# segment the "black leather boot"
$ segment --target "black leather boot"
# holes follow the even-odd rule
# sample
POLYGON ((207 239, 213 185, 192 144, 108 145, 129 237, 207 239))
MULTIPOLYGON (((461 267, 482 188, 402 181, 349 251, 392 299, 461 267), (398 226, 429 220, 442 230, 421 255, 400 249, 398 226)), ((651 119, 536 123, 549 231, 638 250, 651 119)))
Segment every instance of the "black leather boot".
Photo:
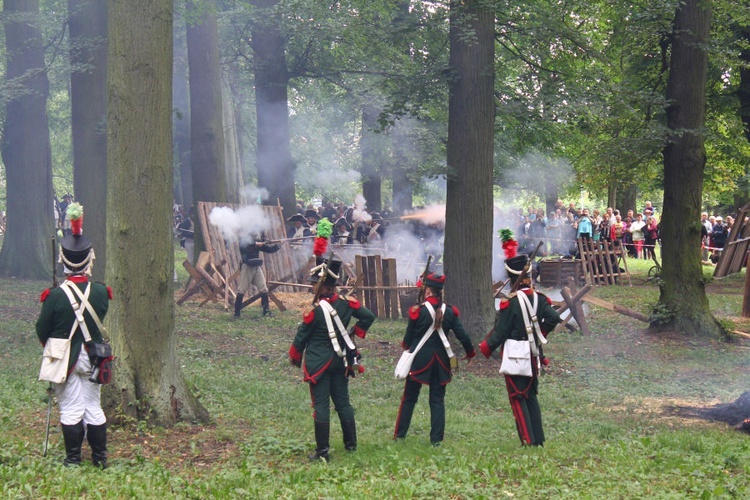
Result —
POLYGON ((97 467, 104 469, 107 467, 107 436, 106 423, 104 424, 95 426, 90 424, 87 427, 87 439, 92 451, 92 463, 97 467))
POLYGON ((240 312, 242 307, 242 303, 244 298, 244 294, 238 293, 236 296, 236 298, 234 306, 234 318, 240 318, 240 312))
POLYGON ((66 457, 63 462, 63 465, 68 466, 76 466, 81 464, 81 450, 84 437, 84 426, 82 421, 72 425, 67 425, 61 424, 66 452, 66 457))
POLYGON ((314 424, 316 446, 315 453, 308 455, 309 459, 314 461, 323 460, 327 462, 329 459, 329 433, 330 431, 329 422, 325 422, 315 421, 314 424))
POLYGON ((346 420, 341 422, 344 446, 347 451, 356 451, 357 445, 357 440, 356 425, 355 420, 346 420))
POLYGON ((270 310, 269 298, 267 293, 263 293, 265 294, 261 294, 261 303, 263 311, 263 316, 266 317, 274 317, 274 315, 270 310))

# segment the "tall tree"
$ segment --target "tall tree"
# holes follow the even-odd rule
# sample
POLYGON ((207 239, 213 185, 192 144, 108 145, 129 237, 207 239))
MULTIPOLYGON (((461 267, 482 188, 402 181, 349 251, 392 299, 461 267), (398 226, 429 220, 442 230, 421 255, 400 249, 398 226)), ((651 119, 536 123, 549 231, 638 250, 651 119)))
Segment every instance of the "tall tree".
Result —
POLYGON ((193 204, 192 177, 190 147, 190 106, 188 76, 188 62, 185 19, 179 16, 181 11, 179 9, 175 14, 174 38, 173 73, 173 110, 174 170, 173 174, 175 179, 173 188, 175 201, 187 211, 193 204))
MULTIPOLYGON (((189 66, 190 104, 190 128, 191 162, 193 195, 194 201, 227 202, 226 184, 224 130, 221 77, 219 61, 218 30, 216 20, 216 0, 189 0, 188 4, 187 17, 187 42, 189 66)), ((197 252, 204 248, 199 218, 195 218, 195 248, 197 252)))
POLYGON ((113 349, 118 358, 118 370, 114 390, 109 391, 121 405, 120 411, 135 417, 168 426, 180 421, 207 420, 208 415, 188 389, 181 372, 176 352, 176 338, 174 330, 174 301, 172 286, 174 264, 171 221, 172 199, 171 87, 172 67, 172 0, 125 0, 109 3, 108 101, 108 165, 109 169, 107 239, 109 251, 107 277, 116 294, 108 316, 113 349))
POLYGON ((3 25, 5 30, 6 48, 5 84, 12 92, 6 108, 1 152, 7 179, 7 226, 0 258, 0 274, 30 279, 43 279, 51 276, 52 266, 48 242, 54 233, 53 200, 50 141, 46 108, 49 86, 45 63, 41 31, 34 21, 39 19, 39 2, 35 0, 5 0, 3 4, 3 25))
POLYGON ((96 264, 93 268, 93 278, 104 281, 106 261, 106 208, 107 186, 106 163, 106 112, 107 3, 95 0, 68 0, 70 38, 71 82, 71 122, 73 154, 75 195, 86 211, 86 233, 96 250, 96 264))
POLYGON ((704 169, 706 163, 704 123, 705 119, 707 66, 707 51, 711 21, 711 2, 704 0, 686 0, 678 5, 675 15, 667 91, 667 125, 671 133, 663 153, 665 182, 663 215, 661 225, 663 260, 659 302, 656 309, 657 314, 651 325, 654 330, 674 329, 689 335, 719 336, 726 333, 711 313, 705 291, 700 258, 700 215, 704 169))
POLYGON ((294 214, 296 202, 294 182, 295 165, 291 155, 288 116, 288 93, 289 73, 287 69, 285 51, 286 39, 280 28, 280 13, 278 9, 279 0, 252 0, 252 4, 258 9, 257 21, 252 27, 252 44, 255 67, 255 81, 257 128, 257 148, 256 153, 258 180, 259 187, 266 188, 269 192, 271 204, 280 203, 286 214, 294 214))
POLYGON ((494 104, 494 13, 487 2, 479 0, 456 0, 451 2, 450 29, 450 89, 447 154, 447 186, 445 248, 445 272, 448 277, 446 292, 450 301, 463 311, 467 329, 476 340, 488 330, 494 307, 491 281, 492 255, 492 232, 486 229, 492 227, 493 194, 492 190, 493 168, 494 104))

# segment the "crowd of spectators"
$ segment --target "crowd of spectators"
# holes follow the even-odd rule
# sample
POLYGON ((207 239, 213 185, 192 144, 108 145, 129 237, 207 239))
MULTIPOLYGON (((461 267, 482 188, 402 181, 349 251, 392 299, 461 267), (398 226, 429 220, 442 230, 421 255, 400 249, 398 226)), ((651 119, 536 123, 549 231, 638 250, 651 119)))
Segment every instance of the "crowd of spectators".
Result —
MULTIPOLYGON (((544 209, 518 209, 512 216, 513 225, 519 242, 520 251, 530 253, 540 240, 544 241, 540 254, 573 257, 577 255, 577 238, 589 239, 595 242, 610 241, 616 246, 622 246, 630 258, 641 259, 651 259, 655 254, 655 250, 661 243, 659 215, 651 202, 647 201, 641 210, 628 209, 623 214, 620 210, 609 207, 602 213, 599 209, 577 208, 573 202, 566 206, 558 200, 553 211, 545 215, 544 209)), ((733 217, 710 216, 704 211, 701 218, 703 259, 704 263, 717 263, 734 221, 733 217)))

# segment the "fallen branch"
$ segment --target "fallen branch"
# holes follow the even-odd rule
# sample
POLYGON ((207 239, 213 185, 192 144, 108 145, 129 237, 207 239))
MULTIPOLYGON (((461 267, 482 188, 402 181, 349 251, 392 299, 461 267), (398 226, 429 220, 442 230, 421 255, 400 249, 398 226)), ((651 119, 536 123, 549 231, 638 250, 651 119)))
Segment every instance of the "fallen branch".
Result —
POLYGON ((623 306, 611 303, 599 298, 586 296, 581 299, 584 301, 627 316, 644 322, 649 323, 650 321, 648 316, 623 306))
POLYGON ((728 330, 728 332, 745 338, 750 338, 750 334, 747 333, 734 330, 728 330))

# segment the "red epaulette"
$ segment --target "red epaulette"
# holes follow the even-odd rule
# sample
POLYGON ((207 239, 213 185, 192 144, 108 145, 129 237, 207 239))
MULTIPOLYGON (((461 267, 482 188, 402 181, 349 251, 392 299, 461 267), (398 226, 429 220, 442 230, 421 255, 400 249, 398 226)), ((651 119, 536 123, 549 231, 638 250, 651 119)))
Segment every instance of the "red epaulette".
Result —
POLYGON ((111 288, 112 287, 106 286, 109 300, 113 300, 113 292, 111 288))
POLYGON ((549 297, 545 297, 548 303, 548 304, 552 305, 553 304, 551 299, 549 297))
POLYGON ((314 309, 310 309, 309 311, 303 313, 303 323, 308 324, 312 323, 314 319, 315 314, 314 313, 314 309))
POLYGON ((455 306, 451 306, 451 307, 453 310, 454 315, 457 317, 459 317, 459 311, 457 307, 455 306))
POLYGON ((508 300, 501 300, 500 303, 500 310, 504 310, 508 308, 510 305, 510 301, 508 300))
POLYGON ((349 305, 352 309, 357 310, 361 307, 361 304, 356 298, 352 297, 348 297, 349 305))
POLYGON ((50 293, 50 288, 46 289, 41 293, 40 300, 40 302, 44 302, 48 297, 50 293))
POLYGON ((418 305, 413 305, 409 310, 409 318, 412 320, 416 320, 419 318, 420 314, 420 306, 418 305))

